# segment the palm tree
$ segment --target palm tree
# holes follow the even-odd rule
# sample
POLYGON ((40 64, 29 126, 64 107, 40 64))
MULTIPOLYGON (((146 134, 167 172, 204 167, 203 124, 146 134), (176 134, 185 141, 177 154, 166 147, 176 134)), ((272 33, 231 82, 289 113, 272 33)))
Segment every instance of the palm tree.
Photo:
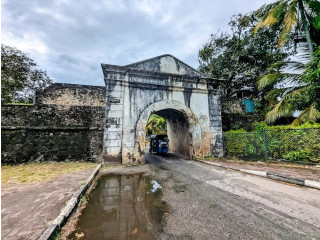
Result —
POLYGON ((279 117, 291 116, 297 110, 301 111, 292 124, 295 126, 308 121, 317 121, 320 117, 320 46, 318 50, 314 53, 314 57, 312 61, 306 65, 297 62, 291 63, 294 65, 294 69, 301 68, 305 69, 303 74, 299 73, 284 73, 279 71, 286 63, 278 63, 273 65, 270 73, 260 78, 257 83, 258 90, 269 90, 266 97, 273 109, 266 114, 266 120, 269 124, 275 122, 279 117), (283 86, 279 86, 282 82, 283 86))
MULTIPOLYGON (((314 99, 307 96, 314 87, 309 83, 304 81, 302 73, 306 66, 304 63, 296 61, 286 61, 288 62, 275 63, 270 69, 269 73, 263 76, 258 80, 257 85, 258 89, 267 91, 266 99, 268 100, 273 109, 266 114, 266 122, 273 123, 280 117, 292 115, 295 110, 302 110, 299 115, 292 124, 296 125, 309 120, 315 120, 320 118, 319 109, 315 108, 314 99)), ((308 60, 313 61, 313 40, 310 35, 310 29, 316 31, 320 29, 320 3, 316 0, 280 0, 266 7, 270 8, 265 15, 260 18, 254 29, 254 34, 261 28, 267 28, 277 24, 281 24, 281 30, 278 41, 278 47, 281 47, 289 40, 294 29, 304 32, 308 45, 307 51, 309 52, 308 60)))
POLYGON ((310 35, 310 28, 312 27, 319 30, 320 28, 320 3, 316 0, 280 0, 268 6, 272 8, 260 19, 254 29, 254 34, 261 28, 267 28, 272 26, 276 24, 282 24, 282 29, 278 41, 278 46, 281 47, 290 39, 290 34, 295 27, 303 31, 308 44, 311 59, 313 54, 313 42, 310 35))

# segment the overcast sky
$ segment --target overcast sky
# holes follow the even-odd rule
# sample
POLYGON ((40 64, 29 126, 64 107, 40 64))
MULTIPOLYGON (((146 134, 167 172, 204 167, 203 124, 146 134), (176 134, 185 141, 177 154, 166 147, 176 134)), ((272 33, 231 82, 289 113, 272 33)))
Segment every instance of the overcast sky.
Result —
POLYGON ((197 53, 199 49, 209 38, 211 34, 221 30, 229 30, 228 23, 233 14, 250 12, 257 9, 264 4, 274 2, 274 0, 199 0, 195 1, 187 0, 99 0, 92 1, 49 0, 2 0, 2 43, 15 47, 29 54, 43 70, 47 71, 48 75, 56 82, 73 83, 95 85, 104 85, 100 63, 123 65, 168 53, 173 55, 195 68, 198 68, 197 53))

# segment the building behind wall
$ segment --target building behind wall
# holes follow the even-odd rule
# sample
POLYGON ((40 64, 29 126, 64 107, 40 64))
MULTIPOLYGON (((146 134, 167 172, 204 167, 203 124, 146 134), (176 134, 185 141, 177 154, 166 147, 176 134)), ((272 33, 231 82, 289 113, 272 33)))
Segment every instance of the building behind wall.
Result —
POLYGON ((221 110, 223 131, 235 130, 242 128, 248 131, 253 130, 253 123, 256 122, 264 121, 266 115, 256 113, 255 105, 255 101, 257 100, 256 96, 257 92, 249 89, 241 89, 243 90, 234 91, 231 97, 227 98, 221 98, 221 110))

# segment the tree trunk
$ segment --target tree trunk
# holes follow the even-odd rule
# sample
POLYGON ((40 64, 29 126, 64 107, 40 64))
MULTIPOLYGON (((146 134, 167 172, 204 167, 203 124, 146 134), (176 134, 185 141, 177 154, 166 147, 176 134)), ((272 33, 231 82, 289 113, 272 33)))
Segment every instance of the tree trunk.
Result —
POLYGON ((299 0, 299 8, 301 16, 301 19, 303 26, 306 37, 308 43, 310 55, 311 61, 313 58, 313 46, 312 41, 310 36, 309 27, 307 23, 306 17, 304 11, 303 0, 299 0))

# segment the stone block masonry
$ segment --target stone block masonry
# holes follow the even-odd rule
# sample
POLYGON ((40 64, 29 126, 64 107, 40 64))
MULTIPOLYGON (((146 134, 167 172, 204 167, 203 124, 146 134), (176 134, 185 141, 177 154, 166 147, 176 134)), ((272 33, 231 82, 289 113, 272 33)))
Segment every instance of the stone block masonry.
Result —
POLYGON ((96 106, 105 107, 105 96, 106 88, 101 86, 80 85, 76 84, 55 83, 47 88, 43 91, 36 94, 36 104, 48 104, 68 106, 96 106))
POLYGON ((1 109, 2 116, 1 120, 2 126, 7 128, 11 126, 16 127, 23 127, 27 128, 34 127, 50 128, 73 127, 84 127, 91 128, 89 127, 103 128, 104 107, 80 106, 47 105, 35 105, 31 106, 17 105, 3 105, 1 109))
POLYGON ((60 161, 71 160, 100 161, 103 144, 105 106, 99 106, 98 102, 105 104, 105 87, 97 87, 66 84, 68 85, 58 84, 45 92, 43 96, 38 96, 36 105, 31 106, 13 105, 3 105, 1 111, 2 132, 1 130, 2 163, 7 164, 18 164, 33 161, 60 161), (57 97, 57 104, 44 104, 42 103, 54 98, 55 93, 57 97), (95 99, 95 103, 91 104, 91 99, 95 99))
POLYGON ((27 128, 26 129, 12 130, 3 129, 1 134, 2 140, 2 150, 1 155, 3 164, 18 164, 33 161, 56 161, 77 160, 96 161, 99 159, 102 147, 102 143, 103 131, 84 129, 61 129, 39 128, 35 129, 27 128))

